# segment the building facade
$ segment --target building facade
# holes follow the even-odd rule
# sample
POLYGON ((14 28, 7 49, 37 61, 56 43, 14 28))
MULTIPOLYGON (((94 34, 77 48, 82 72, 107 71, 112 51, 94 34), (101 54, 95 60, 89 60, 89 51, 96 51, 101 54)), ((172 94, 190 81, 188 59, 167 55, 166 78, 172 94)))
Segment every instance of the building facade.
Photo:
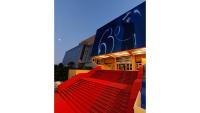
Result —
POLYGON ((86 39, 81 42, 75 47, 65 52, 65 55, 63 59, 63 64, 66 66, 71 66, 73 68, 78 68, 89 67, 93 67, 94 65, 91 60, 91 56, 90 55, 92 51, 93 44, 94 42, 95 36, 96 35, 92 36, 86 39))
POLYGON ((132 71, 136 71, 139 69, 140 65, 142 65, 146 64, 146 17, 145 2, 144 2, 115 19, 98 29, 96 33, 96 37, 93 46, 92 53, 91 55, 94 63, 101 66, 105 69, 110 70, 115 70, 132 71))

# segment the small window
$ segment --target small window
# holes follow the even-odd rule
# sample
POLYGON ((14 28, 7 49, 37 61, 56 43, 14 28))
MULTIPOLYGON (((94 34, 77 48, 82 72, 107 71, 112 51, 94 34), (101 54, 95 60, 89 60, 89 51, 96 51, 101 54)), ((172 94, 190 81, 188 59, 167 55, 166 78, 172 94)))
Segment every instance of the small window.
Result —
POLYGON ((129 65, 127 65, 127 70, 129 70, 129 65))

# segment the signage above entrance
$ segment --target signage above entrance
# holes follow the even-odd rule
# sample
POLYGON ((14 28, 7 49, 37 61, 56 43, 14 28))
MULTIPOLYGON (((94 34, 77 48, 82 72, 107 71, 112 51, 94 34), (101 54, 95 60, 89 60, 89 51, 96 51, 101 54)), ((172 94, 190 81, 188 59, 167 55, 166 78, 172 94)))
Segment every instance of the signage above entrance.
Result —
POLYGON ((131 10, 122 15, 109 23, 98 29, 96 33, 96 37, 94 42, 92 51, 91 56, 96 56, 111 53, 116 52, 138 48, 145 47, 146 45, 146 21, 145 23, 146 16, 146 12, 145 14, 146 7, 145 9, 146 4, 144 1, 143 3, 137 6, 131 10))

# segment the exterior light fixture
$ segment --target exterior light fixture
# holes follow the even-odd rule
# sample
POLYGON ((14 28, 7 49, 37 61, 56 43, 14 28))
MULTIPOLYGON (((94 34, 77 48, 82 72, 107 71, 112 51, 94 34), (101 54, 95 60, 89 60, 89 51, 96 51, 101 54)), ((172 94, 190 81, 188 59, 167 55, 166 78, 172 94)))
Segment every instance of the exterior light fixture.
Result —
POLYGON ((130 55, 127 51, 123 51, 123 52, 114 53, 111 55, 118 56, 129 56, 130 55))

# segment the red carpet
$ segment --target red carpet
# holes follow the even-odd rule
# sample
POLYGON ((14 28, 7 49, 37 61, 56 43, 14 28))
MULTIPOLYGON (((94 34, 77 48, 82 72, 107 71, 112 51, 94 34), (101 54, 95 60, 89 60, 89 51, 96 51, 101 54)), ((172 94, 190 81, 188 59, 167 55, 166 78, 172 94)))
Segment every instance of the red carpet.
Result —
POLYGON ((136 97, 141 87, 142 73, 142 67, 139 72, 129 71, 125 71, 103 70, 99 70, 99 68, 97 68, 85 74, 80 74, 76 76, 65 82, 58 87, 58 91, 55 94, 55 113, 133 113, 133 106, 135 102, 136 97))

